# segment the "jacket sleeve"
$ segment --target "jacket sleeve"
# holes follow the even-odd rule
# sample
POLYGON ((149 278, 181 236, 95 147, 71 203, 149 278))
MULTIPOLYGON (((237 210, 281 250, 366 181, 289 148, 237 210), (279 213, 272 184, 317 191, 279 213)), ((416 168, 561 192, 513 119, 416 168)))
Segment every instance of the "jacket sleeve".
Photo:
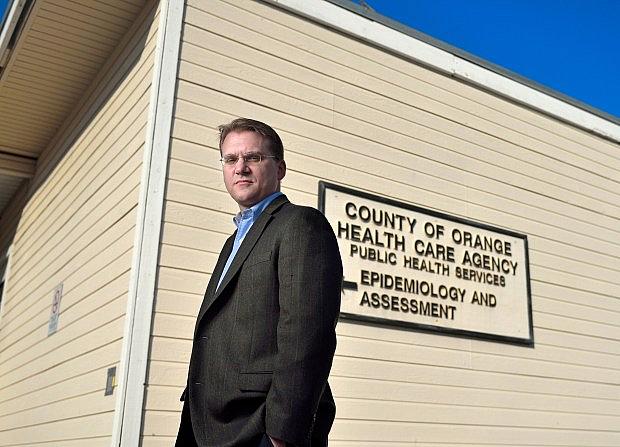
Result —
POLYGON ((342 273, 342 265, 335 234, 325 218, 318 210, 297 206, 295 212, 290 216, 281 239, 278 262, 279 298, 280 311, 277 329, 277 353, 271 387, 266 400, 266 429, 268 434, 296 445, 308 444, 316 411, 331 368, 336 342, 335 327, 340 308, 342 273))

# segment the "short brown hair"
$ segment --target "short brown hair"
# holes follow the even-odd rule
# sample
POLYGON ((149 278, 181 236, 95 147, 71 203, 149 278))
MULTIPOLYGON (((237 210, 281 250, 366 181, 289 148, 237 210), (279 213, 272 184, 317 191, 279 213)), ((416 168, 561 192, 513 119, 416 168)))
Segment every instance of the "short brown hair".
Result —
POLYGON ((268 149, 278 160, 283 160, 284 156, 284 150, 282 140, 274 129, 265 123, 255 120, 247 118, 237 118, 229 123, 218 126, 220 134, 219 144, 220 154, 222 150, 222 145, 227 135, 232 132, 236 132, 251 131, 259 134, 266 140, 268 149))

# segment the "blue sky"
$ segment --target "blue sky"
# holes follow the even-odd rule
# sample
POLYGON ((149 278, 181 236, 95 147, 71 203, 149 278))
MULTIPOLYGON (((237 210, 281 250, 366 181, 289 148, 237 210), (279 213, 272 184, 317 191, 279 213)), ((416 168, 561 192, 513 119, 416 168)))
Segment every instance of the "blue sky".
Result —
POLYGON ((379 13, 468 52, 617 117, 620 117, 620 0, 366 0, 366 4, 379 13))
MULTIPOLYGON (((615 116, 620 118, 620 0, 365 0, 367 4, 377 12, 454 46, 480 57, 615 116)), ((0 0, 0 12, 5 10, 8 0, 0 0)))

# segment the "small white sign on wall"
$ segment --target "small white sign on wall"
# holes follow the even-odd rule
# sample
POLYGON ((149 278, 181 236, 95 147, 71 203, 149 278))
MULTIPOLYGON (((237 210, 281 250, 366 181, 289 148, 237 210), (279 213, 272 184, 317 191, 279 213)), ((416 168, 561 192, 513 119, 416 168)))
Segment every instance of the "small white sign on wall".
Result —
POLYGON ((58 328, 59 317, 60 313, 60 307, 62 295, 63 287, 63 282, 54 289, 53 294, 51 310, 48 328, 48 336, 49 336, 56 332, 58 328))
POLYGON ((529 274, 527 237, 521 234, 324 182, 319 183, 319 207, 330 223, 338 240, 344 271, 341 315, 348 318, 523 344, 533 345, 533 334, 529 274))

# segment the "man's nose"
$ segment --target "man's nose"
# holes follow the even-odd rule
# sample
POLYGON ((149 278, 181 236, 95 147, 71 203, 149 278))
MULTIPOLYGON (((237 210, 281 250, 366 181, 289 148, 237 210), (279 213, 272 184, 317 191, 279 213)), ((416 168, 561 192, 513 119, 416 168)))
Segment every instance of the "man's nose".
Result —
POLYGON ((248 165, 244 157, 239 157, 237 161, 234 166, 234 169, 235 173, 241 173, 246 172, 249 170, 248 165))

